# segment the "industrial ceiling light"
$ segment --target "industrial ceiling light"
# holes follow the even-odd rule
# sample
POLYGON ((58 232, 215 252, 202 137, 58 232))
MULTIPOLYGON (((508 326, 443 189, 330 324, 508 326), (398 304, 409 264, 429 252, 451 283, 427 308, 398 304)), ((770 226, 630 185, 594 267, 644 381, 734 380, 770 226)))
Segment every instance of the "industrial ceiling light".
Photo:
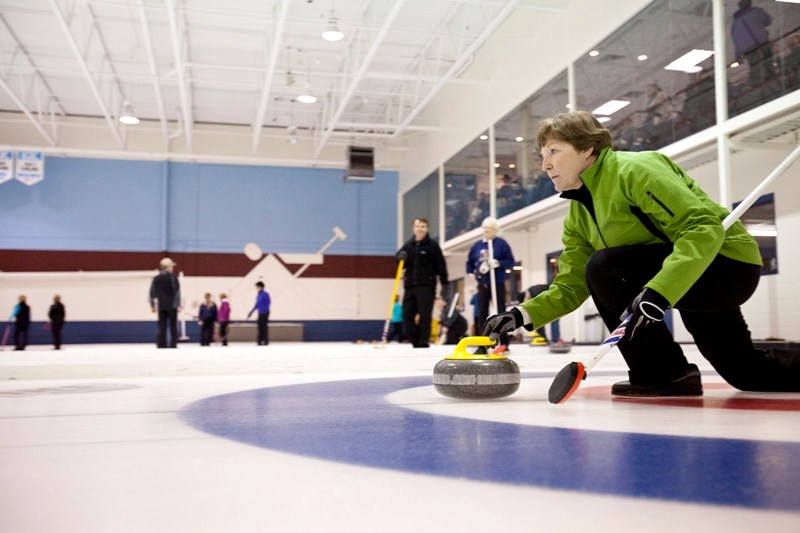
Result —
POLYGON ((132 125, 136 125, 141 121, 134 115, 133 107, 130 102, 126 100, 123 105, 123 111, 118 120, 123 124, 132 125))
POLYGON ((338 28, 338 20, 334 15, 330 16, 328 21, 328 25, 325 31, 321 34, 322 38, 328 41, 334 42, 342 40, 344 36, 343 32, 338 28))
POLYGON ((311 104, 316 102, 318 98, 309 92, 301 95, 296 98, 297 101, 306 104, 311 104))

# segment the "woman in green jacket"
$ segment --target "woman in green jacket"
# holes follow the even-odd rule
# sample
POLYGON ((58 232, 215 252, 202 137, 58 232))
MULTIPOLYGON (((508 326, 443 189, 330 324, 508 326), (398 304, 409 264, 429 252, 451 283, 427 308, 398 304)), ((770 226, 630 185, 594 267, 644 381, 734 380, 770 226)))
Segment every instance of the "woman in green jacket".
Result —
POLYGON ((711 200, 677 164, 657 152, 613 152, 610 133, 589 113, 580 111, 552 116, 539 123, 538 140, 545 170, 562 197, 572 201, 564 223, 562 252, 558 274, 548 290, 509 311, 489 319, 483 333, 492 336, 524 326, 528 329, 542 326, 575 310, 591 295, 609 331, 615 329, 626 315, 633 314, 624 338, 617 344, 629 367, 629 381, 615 383, 611 393, 620 396, 702 396, 701 376, 696 366, 689 363, 663 321, 665 309, 676 308, 702 354, 728 383, 743 391, 800 391, 800 357, 785 351, 755 349, 740 307, 753 294, 758 284, 762 260, 756 243, 739 221, 725 232, 721 224, 728 211, 711 200))

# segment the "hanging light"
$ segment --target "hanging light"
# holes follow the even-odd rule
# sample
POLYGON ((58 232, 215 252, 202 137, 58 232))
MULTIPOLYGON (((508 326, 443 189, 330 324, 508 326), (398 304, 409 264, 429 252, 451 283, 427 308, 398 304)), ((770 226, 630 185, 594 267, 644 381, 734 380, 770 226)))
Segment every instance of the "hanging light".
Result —
POLYGON ((325 31, 321 34, 322 38, 328 41, 334 42, 342 40, 344 36, 343 32, 338 28, 338 20, 335 16, 331 15, 328 21, 328 25, 325 31))
POLYGON ((297 101, 306 104, 310 104, 314 103, 318 100, 316 96, 315 96, 309 91, 301 95, 296 98, 297 101))
POLYGON ((123 105, 123 111, 118 119, 121 123, 129 125, 136 125, 141 121, 136 117, 134 113, 132 104, 126 100, 123 105))

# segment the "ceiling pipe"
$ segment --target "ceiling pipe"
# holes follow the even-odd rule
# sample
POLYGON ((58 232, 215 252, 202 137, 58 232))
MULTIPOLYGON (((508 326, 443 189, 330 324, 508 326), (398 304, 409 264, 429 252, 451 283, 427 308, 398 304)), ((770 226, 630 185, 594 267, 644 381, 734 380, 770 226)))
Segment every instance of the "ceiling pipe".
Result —
POLYGON ((272 83, 275 74, 282 41, 289 9, 290 0, 282 0, 275 24, 275 35, 273 40, 261 95, 257 113, 253 125, 251 150, 254 155, 260 142, 264 120, 269 100, 272 83))
POLYGON ((158 79, 158 74, 149 26, 149 22, 144 4, 144 0, 138 0, 138 7, 140 22, 144 39, 144 44, 147 54, 149 68, 160 121, 162 136, 164 140, 165 147, 167 147, 169 138, 165 109, 161 90, 158 79))
POLYGON ((189 152, 192 152, 193 136, 193 121, 191 96, 188 89, 184 71, 185 67, 183 59, 181 55, 181 46, 182 42, 178 30, 177 12, 174 0, 166 0, 170 31, 173 47, 173 55, 175 63, 175 70, 177 74, 186 141, 186 147, 189 152))
POLYGON ((50 0, 51 7, 56 16, 56 18, 66 37, 69 45, 73 52, 93 94, 117 143, 121 149, 125 149, 125 143, 121 136, 115 120, 111 115, 105 102, 102 97, 83 56, 58 5, 57 0, 50 0))

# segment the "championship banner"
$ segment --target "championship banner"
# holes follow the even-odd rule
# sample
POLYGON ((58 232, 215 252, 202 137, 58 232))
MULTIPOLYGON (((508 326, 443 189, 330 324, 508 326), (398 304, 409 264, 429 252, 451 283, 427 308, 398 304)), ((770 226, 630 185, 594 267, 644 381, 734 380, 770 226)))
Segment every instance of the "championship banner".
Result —
POLYGON ((13 179, 14 177, 14 154, 10 151, 0 151, 0 184, 4 183, 13 179))
POLYGON ((44 158, 42 152, 20 151, 17 154, 15 170, 15 178, 19 181, 29 186, 38 183, 44 179, 44 158))

